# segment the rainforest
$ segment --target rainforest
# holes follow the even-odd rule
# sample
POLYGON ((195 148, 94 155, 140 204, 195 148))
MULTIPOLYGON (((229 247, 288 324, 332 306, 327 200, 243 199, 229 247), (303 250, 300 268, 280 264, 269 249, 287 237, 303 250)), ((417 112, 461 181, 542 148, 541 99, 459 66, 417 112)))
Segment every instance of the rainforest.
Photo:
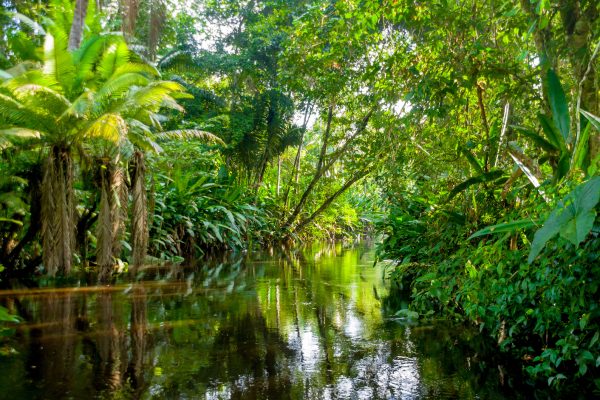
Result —
POLYGON ((0 399, 180 399, 473 399, 600 398, 600 4, 592 0, 35 0, 0 0, 0 399))

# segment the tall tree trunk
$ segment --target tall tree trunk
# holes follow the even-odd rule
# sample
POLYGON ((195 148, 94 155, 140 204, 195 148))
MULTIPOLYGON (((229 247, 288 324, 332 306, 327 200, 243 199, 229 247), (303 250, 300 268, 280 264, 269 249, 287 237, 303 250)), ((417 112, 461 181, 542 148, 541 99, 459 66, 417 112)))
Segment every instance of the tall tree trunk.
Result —
POLYGON ((284 230, 292 225, 302 210, 307 200, 313 189, 326 170, 323 167, 331 132, 331 124, 333 116, 333 105, 329 107, 325 131, 324 134, 318 162, 313 178, 304 192, 300 200, 292 213, 288 218, 282 227, 284 230))
POLYGON ((134 36, 136 23, 139 10, 139 0, 123 0, 123 15, 122 30, 124 35, 127 40, 134 36))
POLYGON ((161 0, 151 0, 150 17, 149 22, 148 45, 148 58, 154 62, 156 58, 156 54, 165 20, 165 6, 161 0))
POLYGON ((42 203, 41 207, 42 225, 42 231, 43 263, 49 275, 53 276, 58 272, 67 274, 71 272, 73 250, 75 242, 75 236, 73 174, 73 167, 71 155, 68 149, 54 146, 50 151, 45 161, 42 182, 42 203))
POLYGON ((125 188, 123 171, 117 161, 105 163, 101 168, 100 172, 101 188, 100 207, 97 228, 97 237, 96 260, 99 267, 99 274, 98 278, 99 282, 107 282, 110 278, 115 261, 115 258, 119 256, 121 250, 120 239, 122 235, 124 226, 123 219, 122 203, 125 197, 124 194, 125 188))
MULTIPOLYGON (((593 58, 594 48, 592 48, 593 42, 592 27, 599 17, 599 11, 596 2, 592 2, 584 6, 579 0, 562 0, 560 4, 560 13, 565 36, 565 47, 568 51, 573 76, 579 86, 579 107, 596 115, 600 112, 599 94, 596 86, 596 71, 593 58)), ((592 128, 589 138, 589 160, 593 162, 600 153, 600 135, 592 128)), ((581 118, 577 114, 575 118, 581 118)))
POLYGON ((83 30, 87 14, 88 4, 88 0, 76 0, 74 12, 73 21, 71 27, 69 36, 68 49, 72 51, 78 49, 81 43, 83 35, 83 30))
POLYGON ((133 172, 131 176, 132 184, 132 254, 133 264, 130 270, 132 274, 135 274, 143 264, 146 256, 148 241, 148 212, 147 195, 145 183, 145 162, 144 155, 141 151, 137 151, 134 155, 133 172))

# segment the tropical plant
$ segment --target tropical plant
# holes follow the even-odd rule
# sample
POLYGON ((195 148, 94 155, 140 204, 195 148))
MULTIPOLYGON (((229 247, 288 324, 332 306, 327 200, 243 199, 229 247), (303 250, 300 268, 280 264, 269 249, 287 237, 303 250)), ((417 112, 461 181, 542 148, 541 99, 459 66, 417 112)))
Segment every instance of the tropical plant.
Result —
MULTIPOLYGON (((119 234, 122 229, 122 212, 127 199, 123 191, 125 187, 122 160, 132 155, 135 149, 160 149, 152 139, 153 132, 160 131, 162 118, 158 112, 161 108, 181 109, 174 97, 183 97, 184 87, 174 82, 162 81, 156 69, 143 62, 129 50, 121 37, 112 35, 98 35, 87 38, 78 50, 68 51, 66 36, 57 24, 50 23, 45 37, 43 61, 39 67, 10 77, 3 82, 0 95, 3 139, 9 141, 14 137, 31 138, 30 144, 43 148, 45 156, 42 185, 42 229, 44 265, 50 275, 60 272, 68 273, 71 269, 75 235, 75 202, 73 188, 76 152, 82 162, 90 155, 95 155, 99 165, 101 199, 98 232, 97 260, 104 272, 113 265, 112 258, 118 255, 119 234)), ((143 229, 145 222, 138 222, 143 217, 139 206, 135 209, 133 226, 143 229)), ((175 131, 162 136, 185 135, 209 135, 198 131, 175 131)), ((143 202, 142 185, 133 182, 135 200, 143 202)), ((140 152, 136 154, 136 165, 140 165, 134 178, 143 180, 140 152)), ((144 240, 136 240, 136 247, 144 244, 144 240)))

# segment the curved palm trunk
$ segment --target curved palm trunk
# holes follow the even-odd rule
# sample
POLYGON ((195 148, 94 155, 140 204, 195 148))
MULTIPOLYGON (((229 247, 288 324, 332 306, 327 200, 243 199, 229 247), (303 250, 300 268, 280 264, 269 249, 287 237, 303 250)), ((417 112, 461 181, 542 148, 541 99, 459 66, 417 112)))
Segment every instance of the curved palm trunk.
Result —
POLYGON ((110 278, 115 263, 114 259, 119 256, 121 251, 120 238, 124 230, 124 221, 122 209, 122 205, 126 200, 126 189, 123 171, 119 164, 115 162, 104 163, 101 169, 100 175, 101 185, 101 192, 100 209, 98 218, 97 233, 97 237, 96 260, 99 267, 99 276, 98 278, 100 282, 107 282, 110 278))
POLYGON ((54 146, 50 151, 45 161, 42 182, 42 203, 41 207, 42 229, 43 263, 49 275, 54 276, 58 272, 67 274, 71 271, 72 263, 72 256, 75 240, 75 224, 73 178, 73 165, 70 151, 66 148, 54 146))
POLYGON ((131 177, 132 181, 132 252, 133 264, 130 270, 134 275, 138 270, 142 265, 146 256, 148 241, 148 206, 146 189, 145 184, 145 161, 143 152, 137 151, 134 155, 134 170, 131 177))

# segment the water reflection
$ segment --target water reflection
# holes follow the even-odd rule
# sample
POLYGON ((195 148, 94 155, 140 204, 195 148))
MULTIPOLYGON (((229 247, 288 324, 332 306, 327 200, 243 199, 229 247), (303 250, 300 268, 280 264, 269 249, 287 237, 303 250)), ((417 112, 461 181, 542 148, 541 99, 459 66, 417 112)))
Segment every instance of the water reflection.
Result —
POLYGON ((47 290, 0 292, 0 302, 12 301, 27 321, 19 326, 15 346, 20 354, 2 360, 0 364, 0 389, 0 397, 14 399, 113 398, 298 399, 361 399, 384 398, 406 399, 493 398, 518 397, 510 388, 510 379, 503 387, 499 380, 498 365, 488 360, 477 336, 469 331, 459 335, 443 326, 408 326, 383 315, 381 301, 387 294, 381 267, 372 268, 373 255, 369 246, 346 248, 339 244, 238 256, 231 255, 199 262, 195 268, 147 269, 145 279, 136 283, 122 282, 112 287, 88 287, 47 290))

